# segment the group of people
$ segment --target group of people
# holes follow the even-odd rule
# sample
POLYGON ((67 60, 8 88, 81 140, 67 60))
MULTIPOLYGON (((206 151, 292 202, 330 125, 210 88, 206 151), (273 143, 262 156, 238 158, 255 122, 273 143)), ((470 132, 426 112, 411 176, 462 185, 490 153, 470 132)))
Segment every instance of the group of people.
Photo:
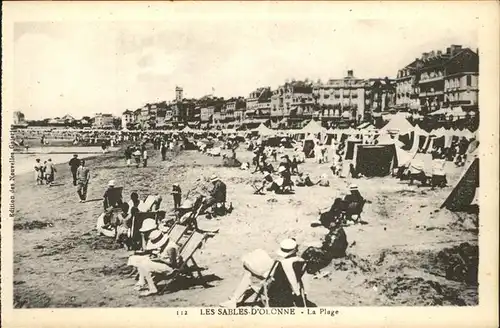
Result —
POLYGON ((53 163, 51 157, 42 163, 41 162, 40 158, 36 158, 34 168, 36 185, 46 185, 50 186, 54 183, 57 170, 54 163, 53 163))

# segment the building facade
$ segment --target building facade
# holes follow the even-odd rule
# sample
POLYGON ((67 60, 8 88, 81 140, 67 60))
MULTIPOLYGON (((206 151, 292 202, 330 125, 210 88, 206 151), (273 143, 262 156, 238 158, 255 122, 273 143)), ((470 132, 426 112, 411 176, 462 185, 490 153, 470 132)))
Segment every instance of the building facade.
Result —
POLYGON ((113 128, 114 126, 114 119, 112 114, 98 113, 94 116, 94 120, 93 127, 99 129, 113 128))
POLYGON ((460 106, 471 110, 478 107, 478 92, 479 58, 478 53, 468 48, 464 48, 460 45, 450 45, 445 52, 438 50, 424 53, 410 64, 398 72, 396 98, 396 103, 400 108, 404 108, 424 114, 448 107, 460 106))

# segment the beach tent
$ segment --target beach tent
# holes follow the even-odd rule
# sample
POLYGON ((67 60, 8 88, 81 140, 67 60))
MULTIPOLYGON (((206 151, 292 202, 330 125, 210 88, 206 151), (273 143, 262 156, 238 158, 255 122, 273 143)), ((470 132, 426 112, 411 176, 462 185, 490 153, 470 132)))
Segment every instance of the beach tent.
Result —
POLYGON ((194 130, 188 126, 185 126, 181 131, 181 132, 186 133, 192 133, 196 131, 194 130))
POLYGON ((352 160, 354 157, 355 149, 356 145, 362 144, 362 140, 357 139, 352 137, 350 137, 350 138, 346 140, 346 149, 344 159, 347 160, 352 160))
POLYGON ((430 115, 444 115, 448 112, 447 108, 441 108, 431 113, 428 114, 430 115))
POLYGON ((305 134, 310 133, 315 134, 322 133, 326 133, 327 131, 323 126, 322 128, 321 124, 314 120, 311 120, 309 123, 300 130, 300 133, 304 133, 305 134))
POLYGON ((406 118, 404 115, 399 115, 395 114, 397 115, 393 115, 389 122, 382 128, 381 127, 380 131, 392 133, 405 134, 409 133, 414 130, 414 128, 406 118))
POLYGON ((394 144, 386 145, 366 145, 358 144, 356 147, 355 154, 353 160, 354 166, 359 173, 367 177, 372 177, 377 176, 382 177, 391 174, 393 168, 398 166, 398 162, 396 146, 394 144))
POLYGON ((479 159, 476 157, 466 168, 463 173, 461 177, 448 196, 441 206, 441 208, 445 207, 452 211, 457 211, 463 209, 472 203, 475 197, 476 190, 479 186, 479 159))
POLYGON ((275 131, 269 128, 262 123, 257 127, 251 131, 256 132, 261 136, 268 136, 275 135, 276 133, 275 131))
POLYGON ((413 130, 413 133, 414 131, 415 135, 427 136, 430 134, 424 130, 417 124, 416 124, 413 130))

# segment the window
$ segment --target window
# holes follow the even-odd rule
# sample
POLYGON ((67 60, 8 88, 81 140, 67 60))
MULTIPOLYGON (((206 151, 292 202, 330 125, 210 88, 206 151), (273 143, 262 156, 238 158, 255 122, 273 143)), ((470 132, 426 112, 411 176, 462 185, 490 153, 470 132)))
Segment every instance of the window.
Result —
POLYGON ((472 84, 472 76, 468 75, 466 77, 466 86, 471 86, 472 84))

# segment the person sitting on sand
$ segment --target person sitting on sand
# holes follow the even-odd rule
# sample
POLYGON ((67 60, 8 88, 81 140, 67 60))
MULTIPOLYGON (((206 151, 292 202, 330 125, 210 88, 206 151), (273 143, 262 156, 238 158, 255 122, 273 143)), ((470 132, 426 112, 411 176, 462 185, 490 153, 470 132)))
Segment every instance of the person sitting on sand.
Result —
POLYGON ((97 232, 101 235, 103 235, 107 237, 115 238, 116 236, 116 230, 119 222, 118 221, 116 216, 114 215, 112 210, 108 210, 103 213, 97 218, 96 227, 97 232))
POLYGON ((299 173, 297 178, 296 183, 295 181, 296 186, 301 187, 307 186, 309 187, 314 185, 309 176, 309 174, 305 173, 299 173))
POLYGON ((320 186, 325 187, 329 187, 330 185, 328 178, 327 180, 327 176, 326 174, 322 174, 319 181, 316 183, 320 186))
POLYGON ((128 265, 136 267, 139 273, 139 280, 133 289, 140 291, 146 289, 148 289, 140 293, 140 296, 149 296, 157 294, 158 290, 153 280, 152 273, 163 273, 177 269, 182 259, 178 257, 178 253, 179 245, 169 239, 169 235, 157 229, 155 229, 149 234, 147 243, 143 254, 139 255, 132 255, 128 261, 128 265))
POLYGON ((144 202, 139 199, 139 196, 137 192, 132 192, 130 198, 131 198, 128 203, 130 211, 133 207, 134 208, 138 209, 139 207, 139 206, 144 202))
MULTIPOLYGON (((274 181, 273 182, 273 178, 270 173, 270 172, 265 171, 264 174, 263 179, 261 183, 261 186, 257 187, 255 185, 251 185, 254 187, 254 194, 259 194, 259 195, 263 194, 262 191, 267 185, 268 185, 272 186, 274 181)), ((268 191, 274 191, 273 189, 269 190, 268 188, 268 191)))
MULTIPOLYGON (((346 234, 342 226, 340 221, 332 221, 326 220, 319 223, 328 230, 328 232, 319 243, 313 243, 302 253, 301 257, 307 261, 307 272, 310 274, 314 274, 330 264, 334 258, 341 258, 346 256, 346 251, 348 244, 346 234)), ((316 224, 311 226, 317 226, 316 224)))
MULTIPOLYGON (((272 268, 275 262, 264 250, 259 249, 247 254, 242 259, 244 272, 240 282, 235 290, 228 300, 220 304, 221 307, 230 308, 235 308, 246 293, 252 286, 265 280, 272 268)), ((296 298, 300 298, 300 283, 299 279, 303 277, 297 277, 293 269, 293 263, 304 260, 298 256, 298 245, 294 238, 283 240, 280 244, 280 249, 275 253, 279 256, 277 260, 281 262, 283 269, 292 289, 292 297, 286 295, 289 302, 296 298)), ((293 305, 288 303, 288 306, 293 305)))

